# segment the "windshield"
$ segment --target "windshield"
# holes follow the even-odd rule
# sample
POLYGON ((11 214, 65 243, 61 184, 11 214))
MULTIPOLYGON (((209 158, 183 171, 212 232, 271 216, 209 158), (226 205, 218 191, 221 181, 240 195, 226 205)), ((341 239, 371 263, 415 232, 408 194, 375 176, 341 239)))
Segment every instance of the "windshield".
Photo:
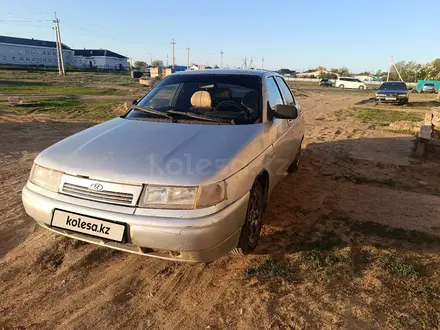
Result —
POLYGON ((423 86, 433 87, 436 86, 432 83, 427 83, 423 86))
POLYGON ((379 90, 407 90, 407 87, 405 83, 401 82, 385 82, 387 83, 383 83, 380 87, 379 90))
MULTIPOLYGON (((200 121, 205 117, 212 119, 217 118, 225 122, 229 121, 238 124, 252 124, 260 121, 261 107, 261 84, 260 77, 256 75, 200 74, 179 74, 169 76, 140 100, 137 106, 156 110, 167 114, 174 120, 200 121), (191 113, 198 115, 190 117, 191 113)), ((137 109, 132 109, 125 117, 131 119, 146 119, 156 115, 137 109)))

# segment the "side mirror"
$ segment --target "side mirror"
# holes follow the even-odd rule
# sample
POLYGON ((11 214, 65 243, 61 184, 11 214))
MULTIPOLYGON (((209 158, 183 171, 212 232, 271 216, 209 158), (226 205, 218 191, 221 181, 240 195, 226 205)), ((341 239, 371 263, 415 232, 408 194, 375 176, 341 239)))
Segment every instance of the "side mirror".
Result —
POLYGON ((295 105, 277 105, 272 111, 273 117, 281 119, 296 119, 298 116, 298 111, 295 105))

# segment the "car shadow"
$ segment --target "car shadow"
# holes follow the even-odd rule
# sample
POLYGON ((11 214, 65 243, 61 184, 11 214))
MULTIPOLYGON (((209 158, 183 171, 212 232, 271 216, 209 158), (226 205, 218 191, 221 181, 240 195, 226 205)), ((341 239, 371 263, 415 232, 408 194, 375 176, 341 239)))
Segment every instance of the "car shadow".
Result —
MULTIPOLYGON (((393 138, 356 139, 309 144, 304 150, 300 170, 283 178, 274 191, 270 198, 264 219, 264 224, 260 241, 255 253, 266 255, 281 255, 333 244, 348 246, 360 241, 375 245, 403 246, 400 238, 404 237, 404 243, 410 242, 409 236, 421 236, 440 238, 440 166, 440 154, 437 162, 412 157, 415 144, 415 137, 401 136, 393 138), (398 232, 387 237, 381 240, 381 232, 398 232)), ((428 248, 422 244, 418 244, 419 249, 428 248)))

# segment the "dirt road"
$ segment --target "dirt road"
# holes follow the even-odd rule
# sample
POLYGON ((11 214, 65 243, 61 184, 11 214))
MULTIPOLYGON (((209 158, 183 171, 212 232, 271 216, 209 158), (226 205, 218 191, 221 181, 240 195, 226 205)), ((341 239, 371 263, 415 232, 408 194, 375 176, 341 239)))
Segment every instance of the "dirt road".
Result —
MULTIPOLYGON (((24 214, 19 194, 26 180, 33 160, 38 152, 62 138, 88 127, 91 123, 43 122, 44 118, 0 117, 0 298, 0 324, 7 329, 228 329, 345 328, 393 328, 396 309, 385 297, 393 293, 371 269, 361 267, 361 262, 355 262, 361 273, 348 279, 341 271, 332 285, 315 277, 303 262, 297 262, 297 257, 302 250, 301 242, 313 241, 329 232, 337 233, 353 254, 355 242, 373 245, 379 242, 384 246, 392 243, 368 236, 345 237, 343 219, 372 222, 440 234, 440 167, 435 162, 421 162, 409 157, 415 142, 413 137, 383 131, 369 125, 334 116, 336 111, 365 99, 365 94, 330 94, 317 92, 299 96, 308 126, 301 167, 298 172, 283 179, 270 200, 261 241, 255 255, 244 258, 229 256, 207 265, 182 264, 140 257, 87 244, 58 236, 35 226, 33 221, 24 214), (245 275, 246 269, 265 260, 269 255, 278 260, 290 260, 295 264, 293 281, 260 280, 245 275)), ((393 245, 393 249, 410 253, 424 253, 424 259, 438 262, 435 248, 416 246, 406 242, 393 245)), ((395 296, 396 307, 421 303, 416 299, 395 296)), ((419 328, 419 322, 409 328, 419 328)))

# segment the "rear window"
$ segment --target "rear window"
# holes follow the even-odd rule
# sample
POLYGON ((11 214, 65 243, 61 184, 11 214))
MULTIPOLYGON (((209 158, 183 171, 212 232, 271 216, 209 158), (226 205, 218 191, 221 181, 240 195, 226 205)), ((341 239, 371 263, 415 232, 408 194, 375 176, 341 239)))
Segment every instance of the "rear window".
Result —
POLYGON ((407 90, 407 87, 405 83, 401 82, 385 82, 387 83, 383 83, 380 87, 379 90, 407 90))
POLYGON ((432 83, 426 83, 425 86, 427 86, 431 87, 436 86, 432 83))

